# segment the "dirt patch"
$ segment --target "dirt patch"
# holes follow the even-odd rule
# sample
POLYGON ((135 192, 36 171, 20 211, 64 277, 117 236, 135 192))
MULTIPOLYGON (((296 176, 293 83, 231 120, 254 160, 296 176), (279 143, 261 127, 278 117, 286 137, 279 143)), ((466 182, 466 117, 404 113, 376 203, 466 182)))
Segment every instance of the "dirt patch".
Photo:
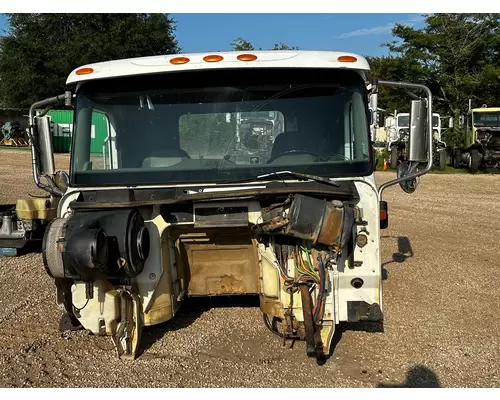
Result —
MULTIPOLYGON (((298 342, 293 349, 281 346, 281 341, 265 328, 257 304, 235 304, 231 307, 213 307, 208 303, 185 309, 177 318, 163 325, 146 329, 141 344, 145 351, 136 362, 123 362, 116 358, 109 339, 96 337, 80 331, 61 334, 57 329, 60 316, 52 283, 43 268, 40 254, 32 254, 14 259, 0 258, 0 338, 2 345, 0 360, 0 387, 75 387, 390 387, 394 386, 495 387, 500 386, 500 335, 496 327, 497 317, 492 306, 500 302, 500 278, 497 270, 498 244, 496 233, 500 224, 500 214, 497 209, 500 180, 497 175, 425 175, 416 193, 408 196, 397 187, 388 188, 384 197, 389 203, 390 227, 382 233, 382 257, 386 278, 384 282, 384 333, 379 333, 366 324, 366 331, 345 330, 342 334, 332 358, 321 367, 305 357, 305 345, 298 342)), ((30 154, 24 152, 0 151, 0 203, 13 202, 19 197, 36 192, 31 176, 30 154)), ((67 169, 68 156, 57 156, 58 168, 67 169)), ((377 173, 378 182, 392 178, 393 174, 377 173)))

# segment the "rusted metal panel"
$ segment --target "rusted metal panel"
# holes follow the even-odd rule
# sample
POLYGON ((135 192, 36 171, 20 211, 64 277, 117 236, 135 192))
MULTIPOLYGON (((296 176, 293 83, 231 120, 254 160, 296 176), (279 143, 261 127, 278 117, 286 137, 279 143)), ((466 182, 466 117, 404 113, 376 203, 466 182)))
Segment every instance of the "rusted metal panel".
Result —
POLYGON ((327 202, 326 205, 326 210, 321 226, 321 228, 315 241, 322 244, 326 244, 338 246, 340 245, 342 236, 343 229, 344 215, 344 208, 338 208, 331 204, 327 202))
POLYGON ((296 195, 290 207, 288 219, 288 224, 285 229, 285 234, 311 241, 315 244, 333 245, 337 246, 341 243, 344 217, 344 208, 335 205, 323 199, 322 200, 307 196, 301 195, 296 195))
POLYGON ((282 305, 279 299, 275 299, 269 298, 261 295, 259 296, 260 302, 260 308, 263 313, 273 317, 277 317, 281 319, 285 318, 284 314, 285 310, 282 305))
POLYGON ((199 205, 195 207, 194 218, 194 228, 205 227, 227 227, 231 226, 236 227, 243 227, 248 226, 249 222, 248 215, 248 207, 244 206, 236 207, 232 206, 224 207, 221 206, 217 207, 208 207, 199 205))
POLYGON ((188 277, 188 295, 221 295, 244 294, 259 294, 259 262, 256 247, 248 231, 238 234, 236 232, 232 235, 225 234, 221 236, 210 234, 191 235, 181 236, 179 244, 181 263, 188 277))

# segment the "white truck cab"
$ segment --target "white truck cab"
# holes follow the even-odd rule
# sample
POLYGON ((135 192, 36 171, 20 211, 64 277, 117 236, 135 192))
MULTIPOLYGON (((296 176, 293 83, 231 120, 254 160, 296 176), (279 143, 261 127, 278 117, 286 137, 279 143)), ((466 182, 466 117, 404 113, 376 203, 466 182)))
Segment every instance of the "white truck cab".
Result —
POLYGON ((50 193, 58 206, 57 216, 45 232, 43 250, 46 272, 54 279, 58 303, 73 324, 98 335, 111 336, 121 357, 137 357, 142 329, 173 319, 185 298, 192 296, 258 295, 266 326, 285 340, 305 340, 307 355, 321 361, 328 357, 335 328, 340 322, 383 321, 382 272, 380 253, 380 233, 388 224, 387 205, 381 196, 386 187, 399 183, 408 194, 415 190, 415 179, 430 169, 422 114, 413 113, 417 127, 410 132, 411 156, 399 176, 377 188, 374 177, 374 154, 371 143, 369 106, 380 85, 423 90, 427 97, 425 112, 432 113, 431 93, 425 86, 376 80, 368 91, 364 77, 370 66, 363 56, 342 52, 300 51, 255 51, 164 55, 104 62, 82 66, 72 71, 67 80, 72 92, 34 103, 30 111, 34 182, 50 193), (55 170, 45 114, 36 115, 35 110, 63 103, 74 108, 70 174, 55 170), (247 130, 243 122, 264 112, 272 116, 272 135, 264 134, 264 127, 247 130), (108 137, 92 137, 92 119, 97 115, 107 120, 108 137), (95 139, 103 152, 91 153, 95 139))

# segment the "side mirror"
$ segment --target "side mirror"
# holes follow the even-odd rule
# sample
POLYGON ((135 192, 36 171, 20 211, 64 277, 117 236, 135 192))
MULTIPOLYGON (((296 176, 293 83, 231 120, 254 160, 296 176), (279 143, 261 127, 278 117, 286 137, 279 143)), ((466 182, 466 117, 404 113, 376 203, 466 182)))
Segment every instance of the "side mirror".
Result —
MULTIPOLYGON (((399 184, 403 191, 409 194, 413 193, 417 189, 418 183, 417 178, 415 177, 410 179, 402 181, 399 184)), ((406 163, 399 163, 397 169, 397 178, 402 178, 409 175, 414 171, 410 171, 410 166, 406 163)), ((418 169, 415 170, 418 171, 418 169)))
POLYGON ((64 171, 57 171, 54 176, 54 182, 58 188, 62 190, 65 193, 69 185, 69 178, 68 174, 64 171))
POLYGON ((427 136, 428 132, 427 119, 427 106, 425 100, 414 100, 411 102, 410 117, 410 131, 408 145, 408 161, 420 162, 424 162, 428 160, 427 149, 427 136))
POLYGON ((40 173, 43 175, 47 175, 52 176, 55 171, 55 165, 53 153, 52 136, 50 126, 50 121, 48 116, 41 117, 35 117, 35 121, 37 133, 36 135, 39 155, 40 167, 40 173))
MULTIPOLYGON (((432 117, 432 93, 426 85, 405 82, 387 81, 378 81, 378 85, 407 89, 419 89, 426 93, 426 99, 421 99, 416 95, 410 96, 419 100, 412 100, 410 114, 410 125, 408 142, 405 147, 406 151, 404 162, 399 164, 397 172, 397 178, 386 182, 381 185, 378 190, 379 201, 382 201, 382 193, 388 187, 397 184, 407 193, 413 193, 416 189, 419 177, 429 172, 433 164, 433 146, 431 121, 432 117), (420 170, 417 168, 426 160, 426 165, 420 170)), ((397 117, 397 110, 393 115, 397 117)))
MULTIPOLYGON (((428 145, 427 140, 428 128, 427 105, 425 100, 412 100, 410 111, 410 131, 408 141, 408 158, 406 163, 399 163, 397 170, 397 177, 400 178, 411 175, 418 171, 418 163, 427 161, 428 157, 427 152, 428 145)), ((416 177, 402 181, 399 184, 402 190, 409 194, 413 193, 417 189, 418 181, 416 177)))

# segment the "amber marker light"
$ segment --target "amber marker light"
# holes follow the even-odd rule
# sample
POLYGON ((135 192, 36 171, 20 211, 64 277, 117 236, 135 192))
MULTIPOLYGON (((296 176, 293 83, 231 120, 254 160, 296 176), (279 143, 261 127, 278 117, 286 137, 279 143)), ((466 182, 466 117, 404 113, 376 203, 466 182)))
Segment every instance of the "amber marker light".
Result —
POLYGON ((240 54, 242 55, 238 55, 237 58, 239 61, 243 61, 247 62, 249 61, 253 61, 257 59, 257 56, 252 54, 240 54))
POLYGON ((189 58, 185 57, 175 57, 177 58, 172 58, 170 61, 170 63, 175 65, 188 63, 190 61, 189 58))
POLYGON ((358 58, 351 56, 344 55, 346 56, 342 56, 338 57, 338 61, 341 62, 356 62, 358 58))
POLYGON ((94 69, 87 67, 88 68, 83 68, 79 69, 76 71, 76 75, 83 75, 90 74, 94 72, 94 69))
POLYGON ((208 55, 203 58, 203 60, 206 62, 218 62, 223 60, 223 57, 219 55, 208 55))

